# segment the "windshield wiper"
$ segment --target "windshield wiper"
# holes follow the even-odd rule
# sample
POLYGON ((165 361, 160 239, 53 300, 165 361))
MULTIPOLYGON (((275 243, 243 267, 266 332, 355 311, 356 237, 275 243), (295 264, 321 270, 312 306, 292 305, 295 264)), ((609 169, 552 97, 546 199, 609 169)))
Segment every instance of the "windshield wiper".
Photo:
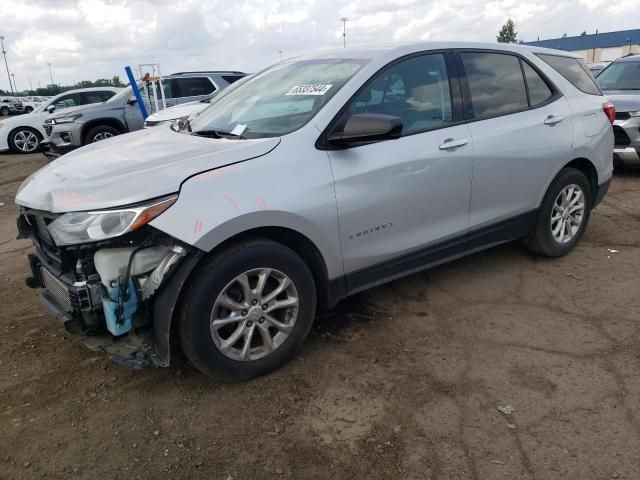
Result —
POLYGON ((195 131, 191 133, 192 135, 208 137, 213 138, 226 138, 237 139, 241 139, 244 137, 241 135, 237 135, 232 133, 219 130, 211 129, 206 130, 201 130, 195 131))

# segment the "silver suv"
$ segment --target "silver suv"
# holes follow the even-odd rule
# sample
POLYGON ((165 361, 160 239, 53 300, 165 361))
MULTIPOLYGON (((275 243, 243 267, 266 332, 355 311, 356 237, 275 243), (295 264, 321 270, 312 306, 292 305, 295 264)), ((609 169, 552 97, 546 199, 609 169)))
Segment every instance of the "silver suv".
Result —
POLYGON ((615 120, 613 128, 615 136, 614 161, 624 164, 635 165, 640 165, 640 54, 634 54, 618 59, 612 63, 598 75, 597 81, 604 93, 615 106, 616 111, 615 120))
POLYGON ((272 371, 293 357, 308 335, 317 309, 331 308, 343 297, 447 261, 513 240, 523 240, 530 250, 553 258, 570 253, 583 235, 592 209, 605 195, 612 175, 613 112, 580 59, 565 52, 511 45, 455 43, 423 43, 407 45, 335 50, 279 63, 221 94, 197 117, 96 143, 59 158, 27 179, 18 192, 20 236, 34 240, 29 286, 46 289, 39 295, 45 308, 66 327, 85 336, 91 348, 103 350, 118 362, 135 367, 170 364, 170 343, 177 342, 194 365, 207 374, 247 378, 272 371))
MULTIPOLYGON (((45 120, 44 127, 48 137, 43 141, 46 156, 55 158, 75 148, 128 132, 136 131, 143 127, 144 120, 130 86, 104 103, 68 109, 63 112, 55 113, 45 120)), ((170 106, 208 98, 211 94, 224 88, 244 76, 242 72, 223 71, 225 72, 191 72, 177 73, 163 79, 166 104, 170 106)), ((147 111, 151 112, 154 103, 153 90, 149 89, 150 99, 143 96, 147 111)))

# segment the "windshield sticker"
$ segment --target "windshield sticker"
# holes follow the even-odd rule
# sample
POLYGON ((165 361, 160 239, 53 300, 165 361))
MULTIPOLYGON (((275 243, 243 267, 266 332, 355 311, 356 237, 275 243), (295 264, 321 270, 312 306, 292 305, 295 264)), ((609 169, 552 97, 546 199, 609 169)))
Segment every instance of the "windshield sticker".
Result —
POLYGON ((288 96, 311 95, 320 96, 324 95, 333 85, 326 85, 316 84, 314 85, 299 85, 295 86, 288 91, 285 95, 288 96))
POLYGON ((232 135, 237 136, 241 136, 245 131, 247 127, 247 125, 245 124, 237 124, 230 133, 232 135))

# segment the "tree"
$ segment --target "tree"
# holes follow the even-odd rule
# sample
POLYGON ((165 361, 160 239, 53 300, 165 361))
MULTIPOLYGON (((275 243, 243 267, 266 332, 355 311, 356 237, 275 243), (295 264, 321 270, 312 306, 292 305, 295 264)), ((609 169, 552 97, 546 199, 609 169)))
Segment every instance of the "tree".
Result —
POLYGON ((513 21, 509 18, 505 23, 500 30, 498 35, 496 38, 499 43, 517 43, 517 33, 515 30, 515 25, 513 21))
POLYGON ((587 35, 586 31, 584 31, 579 35, 582 36, 586 36, 587 35))

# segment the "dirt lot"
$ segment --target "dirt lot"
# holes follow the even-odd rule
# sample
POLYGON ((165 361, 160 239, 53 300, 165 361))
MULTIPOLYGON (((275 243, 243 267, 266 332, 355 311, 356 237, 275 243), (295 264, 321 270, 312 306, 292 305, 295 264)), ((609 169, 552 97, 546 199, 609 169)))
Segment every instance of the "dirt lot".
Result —
POLYGON ((610 194, 592 216, 588 232, 574 254, 555 260, 536 258, 516 245, 499 248, 384 286, 344 302, 335 312, 319 319, 302 355, 287 367, 267 377, 241 384, 220 384, 209 380, 182 362, 169 369, 132 371, 115 365, 82 346, 40 310, 35 291, 25 288, 27 242, 14 240, 17 209, 11 201, 22 179, 44 163, 40 156, 0 156, 0 236, 0 478, 136 478, 243 479, 271 478, 314 479, 582 479, 640 479, 640 200, 640 172, 623 172, 615 177, 610 194), (515 409, 509 416, 496 409, 509 403, 515 409))

